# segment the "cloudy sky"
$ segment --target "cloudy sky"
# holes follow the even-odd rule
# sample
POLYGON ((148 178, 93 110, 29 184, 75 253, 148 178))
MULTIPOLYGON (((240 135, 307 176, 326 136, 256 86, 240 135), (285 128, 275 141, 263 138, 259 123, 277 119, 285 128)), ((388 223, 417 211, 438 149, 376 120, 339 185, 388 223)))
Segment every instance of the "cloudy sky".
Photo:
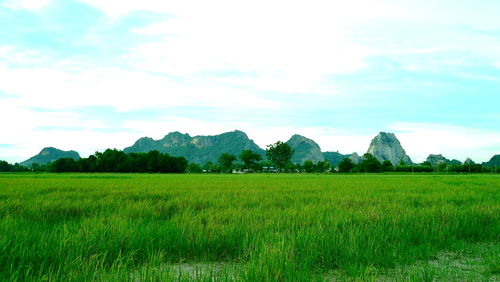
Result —
POLYGON ((366 152, 371 138, 381 131, 394 132, 414 161, 423 161, 429 153, 441 153, 450 158, 486 161, 500 150, 500 2, 496 0, 448 0, 254 1, 54 0, 0 0, 0 158, 12 162, 22 161, 37 153, 45 146, 78 150, 83 156, 109 148, 125 148, 144 135, 159 139, 172 130, 197 135, 217 134, 236 129, 243 130, 262 147, 278 140, 285 141, 296 132, 316 140, 324 151, 366 152))

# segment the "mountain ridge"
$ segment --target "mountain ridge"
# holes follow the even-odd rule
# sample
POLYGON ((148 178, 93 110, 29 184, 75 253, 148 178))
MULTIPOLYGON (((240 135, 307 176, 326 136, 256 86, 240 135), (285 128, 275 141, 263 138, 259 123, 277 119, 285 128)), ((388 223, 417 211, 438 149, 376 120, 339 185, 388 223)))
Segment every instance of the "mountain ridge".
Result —
POLYGON ((189 134, 177 131, 171 132, 166 135, 161 139, 155 140, 149 137, 143 137, 139 139, 131 146, 124 148, 124 152, 129 153, 133 153, 146 152, 156 150, 162 153, 167 153, 173 156, 180 156, 185 157, 188 161, 203 164, 207 162, 216 162, 219 156, 223 153, 229 153, 238 156, 244 150, 252 150, 264 157, 265 151, 260 147, 242 131, 237 130, 215 135, 199 135, 191 137, 189 134))
MULTIPOLYGON (((138 139, 130 146, 123 149, 125 153, 140 152, 147 152, 155 150, 175 156, 185 157, 188 161, 203 164, 210 161, 215 163, 220 155, 225 152, 238 156, 244 150, 249 149, 256 152, 265 158, 265 150, 258 146, 244 131, 235 130, 215 135, 198 135, 194 136, 176 131, 170 132, 160 139, 156 140, 150 137, 142 137, 138 139)), ((322 152, 320 146, 314 140, 295 133, 287 142, 295 151, 292 162, 300 165, 306 160, 310 160, 316 163, 326 161, 336 167, 343 158, 350 158, 354 163, 358 163, 363 159, 357 153, 345 154, 330 151, 322 152)), ((372 139, 368 151, 381 161, 390 160, 395 166, 402 160, 408 164, 412 164, 411 158, 406 153, 396 136, 392 133, 381 132, 372 139)), ((52 147, 46 147, 38 154, 19 164, 30 167, 33 163, 46 164, 61 158, 68 158, 79 159, 80 155, 75 151, 65 151, 52 147)), ((430 154, 426 160, 434 166, 442 162, 448 164, 462 164, 462 161, 448 159, 441 154, 430 154)), ((500 154, 496 154, 487 162, 483 162, 483 166, 500 166, 500 154)))
POLYGON ((80 159, 80 155, 75 151, 71 150, 65 151, 52 147, 45 147, 36 155, 20 163, 20 165, 24 166, 29 167, 36 163, 41 164, 39 165, 44 165, 62 158, 71 158, 75 160, 80 159))
POLYGON ((302 164, 304 161, 309 160, 314 163, 323 162, 325 159, 321 151, 320 147, 315 141, 311 139, 298 134, 294 134, 286 143, 294 149, 294 154, 291 160, 294 163, 302 164))

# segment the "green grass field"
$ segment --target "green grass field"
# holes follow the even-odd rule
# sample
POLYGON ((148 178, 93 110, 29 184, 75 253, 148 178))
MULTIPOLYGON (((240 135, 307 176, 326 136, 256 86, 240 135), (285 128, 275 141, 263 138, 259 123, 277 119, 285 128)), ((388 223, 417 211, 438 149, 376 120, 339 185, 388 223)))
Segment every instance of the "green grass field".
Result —
POLYGON ((500 281, 500 177, 492 175, 307 175, 303 174, 211 175, 83 174, 0 174, 0 280, 41 280, 64 281, 101 280, 111 281, 174 280, 318 281, 325 280, 455 280, 500 281))

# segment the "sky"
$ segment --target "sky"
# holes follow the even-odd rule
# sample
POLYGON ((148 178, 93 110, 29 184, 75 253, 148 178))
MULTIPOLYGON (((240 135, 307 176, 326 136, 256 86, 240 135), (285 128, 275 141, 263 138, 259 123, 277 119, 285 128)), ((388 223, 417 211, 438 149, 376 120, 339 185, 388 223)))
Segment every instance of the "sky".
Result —
POLYGON ((212 135, 240 129, 262 147, 280 140, 285 141, 296 133, 315 140, 323 150, 364 154, 371 140, 379 131, 394 132, 413 161, 421 162, 430 154, 439 154, 463 161, 469 157, 478 162, 488 161, 494 154, 500 154, 500 6, 498 0, 404 0, 254 1, 52 0, 0 0, 0 159, 14 163, 26 160, 47 146, 77 151, 83 156, 110 148, 123 149, 145 135, 159 140, 172 130, 195 135, 212 135))

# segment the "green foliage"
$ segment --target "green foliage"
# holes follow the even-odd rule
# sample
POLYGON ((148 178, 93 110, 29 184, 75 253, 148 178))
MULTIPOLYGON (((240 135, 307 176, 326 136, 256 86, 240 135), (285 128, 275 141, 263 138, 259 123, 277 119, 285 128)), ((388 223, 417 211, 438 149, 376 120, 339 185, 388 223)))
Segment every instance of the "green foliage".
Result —
POLYGON ((303 169, 305 172, 310 173, 314 172, 315 168, 315 167, 314 163, 310 160, 306 160, 303 165, 303 169))
POLYGON ((251 150, 243 150, 240 154, 239 156, 241 160, 244 164, 244 168, 248 169, 252 169, 257 170, 258 168, 256 165, 258 162, 262 160, 262 156, 259 154, 251 150))
POLYGON ((316 163, 316 164, 309 160, 305 160, 303 165, 302 168, 303 171, 309 173, 322 173, 327 172, 330 168, 330 163, 325 161, 321 162, 321 161, 316 163))
POLYGON ((61 158, 48 165, 48 170, 52 172, 122 172, 175 173, 185 173, 188 165, 186 160, 182 157, 173 157, 166 154, 162 154, 157 151, 153 151, 146 153, 132 153, 128 154, 115 149, 106 149, 103 153, 97 152, 87 158, 83 158, 76 160, 69 158, 61 158))
POLYGON ((228 153, 224 153, 220 155, 218 159, 218 163, 222 171, 228 173, 226 172, 231 172, 231 171, 233 168, 233 164, 236 160, 237 159, 236 156, 228 153))
POLYGON ((359 165, 357 166, 357 170, 360 172, 367 172, 371 173, 382 172, 382 164, 372 155, 368 153, 367 153, 363 155, 363 159, 359 165))
POLYGON ((400 277, 393 269, 406 269, 420 261, 433 266, 439 253, 462 253, 466 244, 482 243, 491 251, 484 269, 484 278, 469 281, 496 281, 498 270, 498 236, 500 228, 500 182, 497 175, 455 175, 441 176, 272 174, 235 175, 85 174, 0 174, 0 281, 229 281, 320 281, 336 279, 342 281, 419 281, 426 277, 443 281, 455 281, 457 276, 440 278, 431 273, 413 277, 400 277), (375 274, 387 274, 384 280, 371 278, 375 274), (207 270, 203 273, 198 269, 201 261, 207 270))
POLYGON ((437 164, 435 168, 435 171, 438 172, 444 172, 446 170, 447 166, 448 165, 444 162, 441 162, 437 164))
POLYGON ((5 161, 0 161, 0 172, 25 172, 30 170, 28 168, 17 163, 16 163, 13 165, 5 161))
POLYGON ((317 162, 316 167, 316 172, 323 173, 329 171, 331 167, 331 164, 327 161, 319 161, 321 162, 317 162))
POLYGON ((219 167, 215 164, 210 161, 209 161, 201 168, 206 172, 219 172, 219 167))
POLYGON ((286 165, 291 162, 290 161, 294 153, 294 150, 287 144, 283 142, 279 141, 274 144, 268 145, 266 151, 266 157, 276 165, 276 166, 279 171, 285 171, 285 169, 286 165))
POLYGON ((339 164, 339 172, 344 173, 352 172, 350 171, 356 166, 350 158, 344 158, 339 164))
POLYGON ((391 161, 389 160, 385 160, 382 164, 382 171, 385 172, 392 172, 394 171, 394 167, 391 161))
POLYGON ((201 166, 195 163, 189 163, 187 170, 187 172, 192 173, 201 173, 203 170, 201 166))
POLYGON ((0 161, 0 172, 10 172, 12 169, 11 165, 8 162, 4 161, 0 161))

